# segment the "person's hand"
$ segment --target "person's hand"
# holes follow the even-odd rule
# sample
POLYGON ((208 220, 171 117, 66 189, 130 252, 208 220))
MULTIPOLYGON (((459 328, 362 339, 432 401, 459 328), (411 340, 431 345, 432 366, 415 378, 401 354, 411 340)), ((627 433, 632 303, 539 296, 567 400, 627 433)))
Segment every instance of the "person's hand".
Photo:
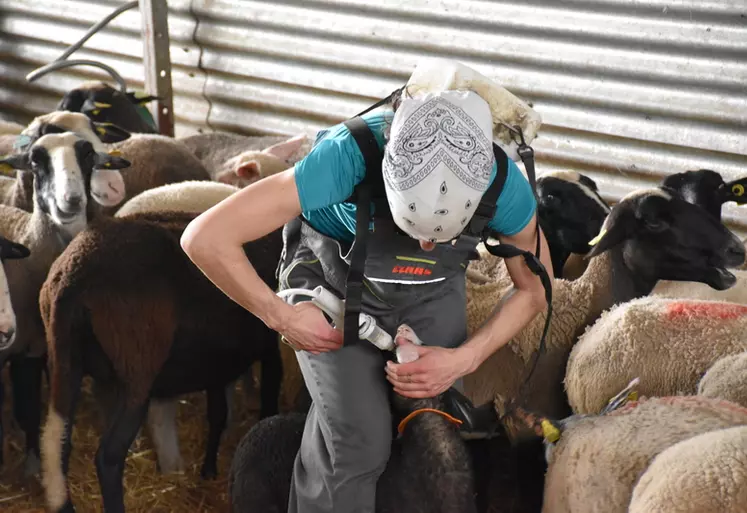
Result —
POLYGON ((290 322, 281 333, 283 341, 296 350, 304 350, 316 355, 338 349, 342 346, 343 340, 342 333, 331 326, 320 309, 310 302, 302 302, 294 305, 295 314, 290 322))
POLYGON ((444 392, 452 386, 455 381, 469 372, 473 362, 473 356, 462 348, 452 349, 437 347, 420 346, 398 337, 397 346, 411 345, 418 353, 419 359, 410 363, 398 364, 392 361, 388 361, 386 367, 387 378, 393 385, 394 391, 405 397, 416 398, 427 398, 434 397, 444 392))

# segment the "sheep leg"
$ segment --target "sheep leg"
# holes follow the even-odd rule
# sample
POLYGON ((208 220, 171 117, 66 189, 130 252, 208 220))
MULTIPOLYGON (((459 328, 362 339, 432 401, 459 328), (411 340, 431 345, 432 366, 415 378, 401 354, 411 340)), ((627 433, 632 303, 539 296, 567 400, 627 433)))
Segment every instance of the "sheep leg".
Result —
POLYGON ((124 513, 123 480, 123 475, 126 457, 130 447, 135 439, 147 412, 148 404, 147 400, 135 404, 123 394, 120 396, 109 426, 100 443, 95 458, 96 468, 102 494, 104 509, 107 513, 124 513))
POLYGON ((177 397, 172 399, 152 399, 150 406, 147 421, 151 437, 156 450, 159 470, 162 474, 180 473, 184 472, 184 464, 180 452, 176 421, 178 401, 177 397))
POLYGON ((43 357, 31 358, 21 357, 10 361, 10 370, 13 394, 14 414, 25 434, 26 452, 26 458, 24 470, 24 474, 27 478, 40 472, 40 451, 39 447, 40 439, 41 409, 41 382, 45 362, 43 357))
POLYGON ((211 388, 207 390, 207 403, 209 430, 205 456, 201 471, 201 477, 204 479, 214 479, 217 475, 217 455, 221 436, 226 426, 228 407, 224 388, 211 388))
POLYGON ((261 359, 260 397, 261 401, 260 412, 260 419, 275 415, 279 413, 279 397, 282 384, 283 372, 282 360, 280 352, 279 344, 270 344, 270 347, 266 350, 261 359))

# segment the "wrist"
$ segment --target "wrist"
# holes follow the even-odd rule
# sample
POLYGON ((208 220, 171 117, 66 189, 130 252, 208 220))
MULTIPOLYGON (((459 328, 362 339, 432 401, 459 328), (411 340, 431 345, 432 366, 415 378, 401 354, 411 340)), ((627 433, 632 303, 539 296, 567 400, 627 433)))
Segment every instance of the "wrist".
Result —
POLYGON ((466 344, 456 349, 462 363, 462 375, 470 374, 476 370, 483 361, 477 348, 470 344, 466 344))
POLYGON ((266 310, 266 314, 263 318, 265 324, 273 330, 281 334, 285 332, 290 324, 294 311, 293 307, 281 299, 277 298, 266 310))

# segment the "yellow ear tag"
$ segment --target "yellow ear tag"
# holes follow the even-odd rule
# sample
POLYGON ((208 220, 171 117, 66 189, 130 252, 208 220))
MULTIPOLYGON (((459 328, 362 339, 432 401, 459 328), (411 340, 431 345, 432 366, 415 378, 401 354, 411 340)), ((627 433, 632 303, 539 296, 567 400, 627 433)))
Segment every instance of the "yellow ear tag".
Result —
POLYGON ((0 174, 9 175, 13 176, 14 167, 9 164, 5 163, 0 163, 0 174))
POLYGON ((111 106, 111 104, 104 103, 100 102, 94 102, 94 104, 97 108, 101 109, 110 108, 111 106))
POLYGON ((541 426, 543 431, 543 435, 546 440, 551 443, 555 443, 560 439, 561 433, 559 429, 554 426, 551 422, 546 419, 541 421, 541 426))
POLYGON ((639 396, 637 391, 631 391, 628 396, 628 400, 633 401, 637 401, 639 396))
POLYGON ((92 111, 93 116, 94 115, 98 115, 100 112, 100 110, 98 109, 96 109, 92 111))
POLYGON ((100 127, 96 127, 97 132, 101 135, 105 135, 106 133, 106 129, 103 129, 105 128, 98 126, 100 127))
POLYGON ((603 238, 607 231, 604 227, 598 235, 591 240, 588 244, 589 246, 593 246, 599 243, 599 241, 603 238))
POLYGON ((109 151, 108 150, 108 155, 115 157, 120 157, 122 154, 120 150, 114 149, 109 151))
POLYGON ((741 196, 743 195, 745 190, 743 185, 739 184, 734 184, 732 187, 732 193, 737 196, 741 196))
POLYGON ((111 163, 110 162, 106 162, 104 165, 104 167, 110 168, 111 167, 111 163))

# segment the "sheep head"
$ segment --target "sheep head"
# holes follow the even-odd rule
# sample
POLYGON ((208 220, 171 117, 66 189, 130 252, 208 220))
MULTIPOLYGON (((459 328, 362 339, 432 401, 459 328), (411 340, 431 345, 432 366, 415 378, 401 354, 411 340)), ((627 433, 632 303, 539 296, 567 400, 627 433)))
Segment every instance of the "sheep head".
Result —
POLYGON ((290 160, 306 140, 306 135, 302 134, 259 151, 252 150, 246 151, 226 161, 223 166, 223 170, 216 177, 217 181, 241 188, 245 187, 261 179, 281 172, 291 167, 290 160))
POLYGON ((658 280, 695 281, 704 283, 717 290, 723 290, 732 286, 737 279, 726 269, 741 265, 745 259, 745 248, 742 242, 718 220, 701 208, 686 201, 674 190, 660 187, 636 191, 623 198, 612 210, 597 237, 590 242, 592 248, 586 258, 592 258, 614 248, 619 248, 626 267, 639 279, 654 283, 658 280))

